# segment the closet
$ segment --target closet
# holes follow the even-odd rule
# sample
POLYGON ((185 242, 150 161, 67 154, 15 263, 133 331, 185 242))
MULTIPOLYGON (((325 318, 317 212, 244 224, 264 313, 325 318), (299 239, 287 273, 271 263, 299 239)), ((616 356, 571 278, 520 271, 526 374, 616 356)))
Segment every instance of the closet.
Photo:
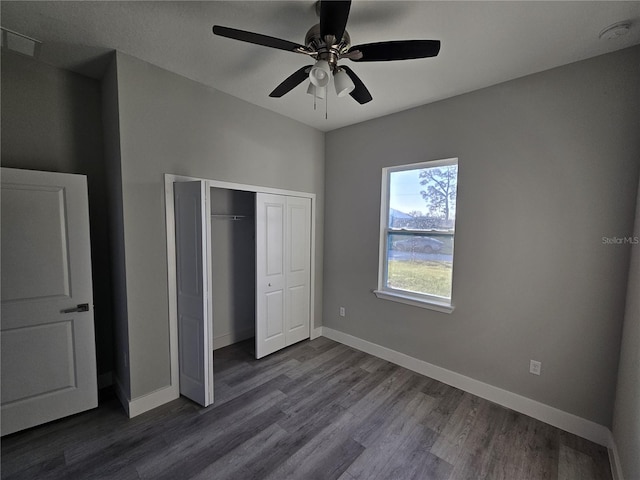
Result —
POLYGON ((211 283, 213 331, 213 350, 250 338, 255 336, 255 271, 256 267, 255 218, 255 208, 256 194, 251 192, 218 188, 210 188, 210 210, 211 254, 210 258, 212 274, 211 283))
POLYGON ((213 403, 213 350, 255 336, 255 355, 259 358, 310 337, 311 309, 311 261, 312 207, 311 197, 268 193, 211 186, 205 181, 188 181, 174 183, 174 195, 178 364, 180 393, 205 406, 213 403))

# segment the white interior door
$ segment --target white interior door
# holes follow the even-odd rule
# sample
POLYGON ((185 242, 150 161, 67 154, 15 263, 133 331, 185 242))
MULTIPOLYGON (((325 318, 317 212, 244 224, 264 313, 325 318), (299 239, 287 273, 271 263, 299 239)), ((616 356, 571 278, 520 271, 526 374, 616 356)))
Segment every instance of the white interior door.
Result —
POLYGON ((287 213, 286 222, 285 249, 286 255, 285 259, 286 281, 286 312, 285 316, 286 334, 286 344, 290 345, 310 337, 310 261, 311 199, 298 197, 286 197, 286 209, 287 213))
POLYGON ((256 198, 256 346, 256 358, 260 358, 281 349, 286 346, 285 327, 285 221, 286 213, 286 196, 257 193, 256 198))
POLYGON ((87 185, 85 176, 1 168, 1 292, 2 316, 0 332, 1 344, 1 434, 7 434, 89 409, 97 406, 97 387, 87 185))
POLYGON ((307 198, 293 197, 257 193, 256 198, 256 357, 260 358, 306 338, 310 336, 310 258, 311 200, 307 198))
POLYGON ((208 188, 203 181, 174 183, 176 248, 178 328, 180 393, 205 407, 213 402, 213 356, 211 346, 213 345, 210 315, 208 276, 209 254, 208 241, 209 223, 209 199, 208 188))

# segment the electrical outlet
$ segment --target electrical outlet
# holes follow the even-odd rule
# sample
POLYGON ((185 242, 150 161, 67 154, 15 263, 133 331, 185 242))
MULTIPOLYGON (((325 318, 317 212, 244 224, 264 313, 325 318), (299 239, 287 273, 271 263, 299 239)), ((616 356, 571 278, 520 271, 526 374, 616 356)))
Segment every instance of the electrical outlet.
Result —
POLYGON ((541 362, 539 361, 534 360, 530 360, 530 368, 529 372, 532 374, 536 375, 540 375, 541 373, 541 362))
POLYGON ((342 317, 345 317, 346 316, 346 312, 345 307, 340 307, 339 311, 339 315, 342 317))

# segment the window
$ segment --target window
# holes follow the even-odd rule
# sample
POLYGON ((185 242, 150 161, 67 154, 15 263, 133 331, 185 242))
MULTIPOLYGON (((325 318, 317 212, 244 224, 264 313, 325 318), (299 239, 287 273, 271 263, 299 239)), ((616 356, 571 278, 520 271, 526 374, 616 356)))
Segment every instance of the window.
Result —
POLYGON ((452 287, 458 163, 457 158, 392 167, 382 168, 382 183, 380 249, 379 281, 378 288, 375 292, 378 297, 450 313, 453 309, 451 301, 452 287))

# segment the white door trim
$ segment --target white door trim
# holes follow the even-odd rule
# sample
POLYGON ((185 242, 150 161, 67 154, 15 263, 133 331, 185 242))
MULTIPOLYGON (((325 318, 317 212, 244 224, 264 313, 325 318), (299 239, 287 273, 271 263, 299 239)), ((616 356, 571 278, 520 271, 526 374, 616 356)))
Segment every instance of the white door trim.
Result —
POLYGON ((311 271, 310 294, 310 331, 315 339, 315 290, 316 212, 317 208, 316 201, 316 194, 312 193, 237 183, 194 177, 169 174, 164 174, 165 196, 165 208, 167 251, 168 293, 169 325, 169 335, 171 370, 171 391, 176 399, 179 395, 178 337, 177 306, 176 261, 174 202, 173 183, 177 181, 205 181, 208 189, 212 187, 253 192, 302 197, 311 199, 311 271))

